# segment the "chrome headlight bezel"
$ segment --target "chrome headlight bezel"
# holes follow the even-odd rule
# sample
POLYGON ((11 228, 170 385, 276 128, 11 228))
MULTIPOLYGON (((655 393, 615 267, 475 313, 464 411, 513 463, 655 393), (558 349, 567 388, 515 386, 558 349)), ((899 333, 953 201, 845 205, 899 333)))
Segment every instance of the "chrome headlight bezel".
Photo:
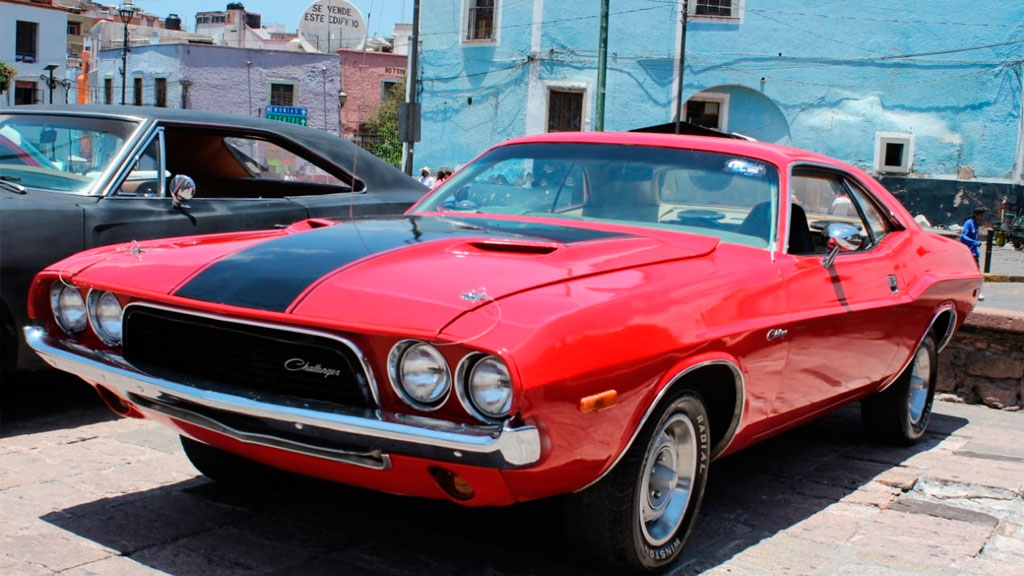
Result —
POLYGON ((88 315, 86 301, 78 287, 58 280, 50 289, 50 304, 56 324, 68 335, 79 335, 86 327, 88 323, 88 315), (80 308, 80 313, 73 316, 68 316, 72 311, 72 306, 80 308))
POLYGON ((509 368, 505 362, 498 356, 474 353, 463 358, 458 367, 456 378, 458 382, 457 392, 459 399, 465 410, 478 419, 487 423, 502 423, 510 417, 514 390, 509 368), (495 366, 499 368, 506 383, 504 397, 497 410, 487 409, 483 406, 483 402, 476 396, 479 391, 475 389, 475 380, 483 374, 479 371, 482 365, 487 366, 495 366))
POLYGON ((87 302, 89 323, 94 333, 106 344, 112 346, 119 346, 122 341, 122 323, 124 308, 117 297, 111 292, 107 291, 89 290, 87 302), (111 299, 116 306, 116 318, 110 315, 111 310, 104 307, 110 304, 111 299))
POLYGON ((393 389, 408 405, 422 411, 431 411, 439 409, 447 400, 453 387, 452 375, 446 359, 437 348, 424 341, 408 339, 400 341, 393 346, 388 358, 388 374, 393 389), (433 374, 440 379, 430 394, 424 396, 411 387, 410 376, 407 371, 410 367, 407 363, 426 360, 428 365, 432 361, 437 370, 433 374))

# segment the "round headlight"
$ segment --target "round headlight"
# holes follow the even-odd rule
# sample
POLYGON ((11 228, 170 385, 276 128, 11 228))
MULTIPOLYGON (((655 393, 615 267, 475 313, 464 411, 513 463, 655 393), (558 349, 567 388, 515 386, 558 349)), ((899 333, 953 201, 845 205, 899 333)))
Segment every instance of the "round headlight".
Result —
POLYGON ((436 348, 423 342, 405 342, 396 347, 397 356, 396 365, 392 367, 392 375, 399 391, 408 402, 415 407, 423 409, 436 408, 448 394, 452 380, 446 360, 436 348))
POLYGON ((89 292, 89 318, 95 333, 106 343, 110 345, 117 345, 121 344, 122 328, 122 308, 116 296, 110 292, 94 292, 89 292))
POLYGON ((51 306, 58 325, 66 332, 70 334, 77 334, 85 328, 87 320, 86 304, 78 288, 59 282, 51 288, 51 306))
POLYGON ((468 384, 469 397, 474 407, 485 416, 492 418, 501 418, 508 415, 511 406, 512 390, 512 383, 507 367, 498 357, 489 356, 477 362, 470 372, 468 384))

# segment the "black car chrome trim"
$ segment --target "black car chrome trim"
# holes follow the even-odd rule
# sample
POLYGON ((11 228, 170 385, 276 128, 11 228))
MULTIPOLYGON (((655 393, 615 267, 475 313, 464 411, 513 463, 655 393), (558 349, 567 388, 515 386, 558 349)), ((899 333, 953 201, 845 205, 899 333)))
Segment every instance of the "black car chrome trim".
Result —
POLYGON ((448 218, 416 216, 397 219, 350 222, 282 236, 230 255, 214 263, 178 288, 176 296, 208 302, 280 312, 286 311, 306 289, 330 273, 358 260, 407 246, 444 238, 481 236, 556 241, 583 241, 624 235, 612 233, 585 231, 568 231, 562 227, 537 224, 525 225, 499 221, 473 220, 473 225, 467 226, 462 221, 448 218))
POLYGON ((131 303, 124 307, 122 318, 126 316, 130 309, 138 307, 185 315, 233 324, 294 333, 333 340, 347 347, 357 358, 366 377, 375 406, 380 406, 380 397, 377 382, 368 360, 361 350, 352 341, 332 333, 302 328, 294 326, 246 320, 208 313, 199 312, 150 303, 131 303))
POLYGON ((613 470, 630 449, 646 423, 667 393, 674 388, 675 384, 686 375, 698 369, 710 366, 721 365, 728 367, 733 373, 735 379, 738 410, 734 410, 732 419, 728 429, 716 445, 712 447, 711 456, 712 460, 724 452, 732 442, 743 415, 745 408, 745 382, 741 370, 732 362, 725 360, 713 360, 691 366, 674 376, 658 393, 636 426, 630 439, 612 463, 603 473, 588 484, 576 491, 582 491, 597 483, 613 470))
MULTIPOLYGON (((527 467, 540 461, 541 443, 538 429, 530 424, 514 428, 507 426, 469 426, 436 419, 378 412, 372 415, 318 411, 302 407, 282 406, 262 401, 193 388, 186 385, 153 377, 139 371, 115 354, 90 349, 70 341, 51 337, 42 328, 31 326, 24 328, 25 341, 50 365, 106 387, 125 398, 156 400, 170 398, 212 410, 256 418, 299 429, 307 426, 341 435, 350 443, 382 452, 499 469, 527 467)), ((318 450, 306 451, 301 443, 292 443, 290 450, 316 457, 323 457, 318 450)))

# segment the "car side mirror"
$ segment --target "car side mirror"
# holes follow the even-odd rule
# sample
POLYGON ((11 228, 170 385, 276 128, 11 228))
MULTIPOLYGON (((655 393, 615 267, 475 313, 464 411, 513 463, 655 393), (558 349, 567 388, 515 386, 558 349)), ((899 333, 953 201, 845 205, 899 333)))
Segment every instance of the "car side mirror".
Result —
POLYGON ((843 222, 829 222, 822 231, 822 233, 831 252, 824 258, 822 263, 825 268, 831 268, 837 255, 841 252, 855 251, 863 248, 867 240, 859 228, 843 222))
POLYGON ((193 179, 186 175, 179 174, 172 178, 170 184, 170 195, 172 199, 173 206, 179 209, 186 210, 190 209, 188 202, 195 197, 196 189, 196 185, 193 179))

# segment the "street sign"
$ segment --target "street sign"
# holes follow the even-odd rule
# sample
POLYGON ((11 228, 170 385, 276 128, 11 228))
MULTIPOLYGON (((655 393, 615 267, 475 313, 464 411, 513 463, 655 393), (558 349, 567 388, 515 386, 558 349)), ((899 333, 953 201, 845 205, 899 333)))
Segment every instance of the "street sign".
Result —
POLYGON ((308 124, 308 112, 306 108, 302 107, 283 106, 271 105, 266 107, 265 118, 273 120, 305 126, 308 124))

